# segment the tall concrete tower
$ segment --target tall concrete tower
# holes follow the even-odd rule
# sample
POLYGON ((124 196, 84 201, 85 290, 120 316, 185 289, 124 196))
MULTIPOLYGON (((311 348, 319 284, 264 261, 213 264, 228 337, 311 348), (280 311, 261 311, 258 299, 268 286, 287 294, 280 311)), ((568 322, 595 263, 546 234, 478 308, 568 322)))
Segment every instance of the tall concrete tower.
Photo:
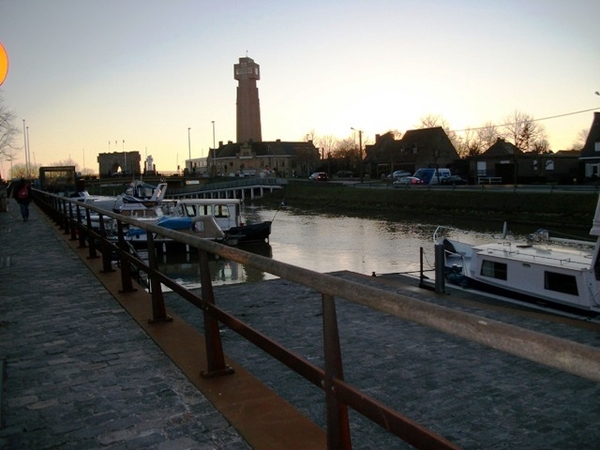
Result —
POLYGON ((238 80, 237 95, 237 142, 240 143, 250 140, 257 142, 261 142, 262 140, 259 99, 256 81, 260 79, 259 65, 254 62, 251 58, 247 57, 239 58, 239 63, 234 65, 234 78, 238 80))

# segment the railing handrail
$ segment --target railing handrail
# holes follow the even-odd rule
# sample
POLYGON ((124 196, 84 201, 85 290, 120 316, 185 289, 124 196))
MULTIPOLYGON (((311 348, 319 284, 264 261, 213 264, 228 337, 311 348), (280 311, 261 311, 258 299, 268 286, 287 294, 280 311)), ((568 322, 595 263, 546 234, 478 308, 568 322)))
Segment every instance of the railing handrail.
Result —
MULTIPOLYGON (((467 339, 507 353, 552 367, 600 383, 600 349, 507 324, 420 300, 299 267, 190 235, 149 224, 72 199, 62 197, 35 190, 36 198, 43 197, 46 204, 57 202, 67 220, 66 204, 85 208, 117 221, 141 228, 148 232, 163 236, 196 248, 201 252, 211 253, 318 291, 323 297, 324 305, 336 297, 351 301, 445 333, 467 339)), ((321 388, 329 382, 332 392, 326 391, 326 395, 331 395, 418 448, 455 448, 452 444, 424 429, 356 389, 348 385, 340 377, 327 377, 327 371, 313 365, 275 343, 268 341, 268 346, 274 346, 272 357, 280 351, 297 358, 298 365, 291 368, 321 388)), ((241 322, 198 296, 198 302, 203 302, 203 311, 227 325, 234 321, 238 329, 241 322)), ((186 298, 193 295, 153 268, 149 271, 186 298)), ((242 336, 256 344, 265 338, 250 327, 242 323, 245 327, 242 336)), ((72 206, 68 206, 71 211, 69 220, 73 220, 72 206)), ((131 255, 126 255, 129 261, 136 262, 131 255)), ((324 328, 328 319, 324 316, 324 328)), ((80 221, 76 226, 83 226, 80 221)))

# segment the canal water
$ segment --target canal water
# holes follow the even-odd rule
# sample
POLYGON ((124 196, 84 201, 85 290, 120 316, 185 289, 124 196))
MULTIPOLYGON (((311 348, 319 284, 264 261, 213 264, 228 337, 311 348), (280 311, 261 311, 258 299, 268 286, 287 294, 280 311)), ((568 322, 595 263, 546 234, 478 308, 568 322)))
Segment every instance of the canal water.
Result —
MULTIPOLYGON (((420 249, 423 248, 424 270, 433 271, 434 259, 433 233, 438 225, 449 225, 446 219, 434 224, 430 217, 424 220, 409 218, 395 218, 375 219, 310 213, 292 208, 268 209, 245 205, 243 215, 247 223, 268 220, 273 220, 269 243, 246 246, 242 249, 293 265, 323 273, 347 270, 363 274, 411 273, 418 274, 420 267, 420 249)), ((219 260, 210 262, 214 285, 262 281, 277 277, 230 261, 219 260)), ((160 268, 169 276, 189 288, 199 287, 199 272, 195 256, 183 253, 164 255, 160 268)), ((503 223, 488 223, 464 219, 453 219, 452 226, 457 228, 453 236, 465 241, 475 243, 485 243, 492 235, 501 236, 503 223)), ((517 237, 519 232, 526 234, 536 229, 522 226, 523 230, 511 230, 517 237)))

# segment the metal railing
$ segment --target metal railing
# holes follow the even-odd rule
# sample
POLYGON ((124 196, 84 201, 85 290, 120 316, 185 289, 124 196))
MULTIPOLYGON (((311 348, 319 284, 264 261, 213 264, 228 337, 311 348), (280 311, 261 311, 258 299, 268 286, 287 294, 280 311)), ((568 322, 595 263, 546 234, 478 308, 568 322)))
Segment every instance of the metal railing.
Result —
POLYGON ((116 254, 120 263, 122 291, 132 291, 131 267, 147 273, 151 287, 152 321, 168 321, 161 283, 203 311, 207 359, 204 376, 224 376, 233 372, 226 364, 219 331, 219 323, 228 327, 324 391, 326 407, 327 441, 329 449, 351 449, 350 427, 347 407, 351 408, 416 448, 425 449, 457 449, 455 445, 344 381, 335 302, 336 298, 348 300, 451 335, 460 337, 600 383, 600 349, 543 334, 441 306, 295 266, 189 235, 148 224, 70 199, 35 190, 36 203, 74 240, 78 238, 80 247, 88 247, 89 258, 102 257, 103 271, 113 271, 111 257, 116 254), (321 294, 323 321, 324 367, 318 367, 222 309, 216 304, 208 265, 208 254, 225 258, 313 289, 321 294), (154 249, 154 234, 197 248, 201 280, 201 296, 189 291, 159 271, 154 249), (131 254, 124 239, 125 225, 133 225, 148 231, 148 264, 131 254), (116 238, 107 239, 107 222, 116 221, 116 238), (91 213, 98 214, 98 229, 92 229, 91 213))

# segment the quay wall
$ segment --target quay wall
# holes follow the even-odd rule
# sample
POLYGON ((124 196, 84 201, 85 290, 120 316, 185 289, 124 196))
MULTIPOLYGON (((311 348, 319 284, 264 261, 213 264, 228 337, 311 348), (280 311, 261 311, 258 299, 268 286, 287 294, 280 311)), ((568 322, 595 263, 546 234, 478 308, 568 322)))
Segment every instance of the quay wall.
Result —
POLYGON ((312 210, 322 213, 368 215, 378 217, 386 215, 430 216, 436 218, 443 216, 467 217, 485 220, 506 220, 512 223, 534 223, 540 226, 556 225, 587 228, 591 225, 599 195, 592 191, 574 192, 514 190, 510 189, 500 190, 462 189, 430 189, 422 187, 394 189, 390 188, 362 187, 332 183, 291 183, 283 189, 256 201, 260 204, 274 206, 284 204, 288 206, 312 210))

